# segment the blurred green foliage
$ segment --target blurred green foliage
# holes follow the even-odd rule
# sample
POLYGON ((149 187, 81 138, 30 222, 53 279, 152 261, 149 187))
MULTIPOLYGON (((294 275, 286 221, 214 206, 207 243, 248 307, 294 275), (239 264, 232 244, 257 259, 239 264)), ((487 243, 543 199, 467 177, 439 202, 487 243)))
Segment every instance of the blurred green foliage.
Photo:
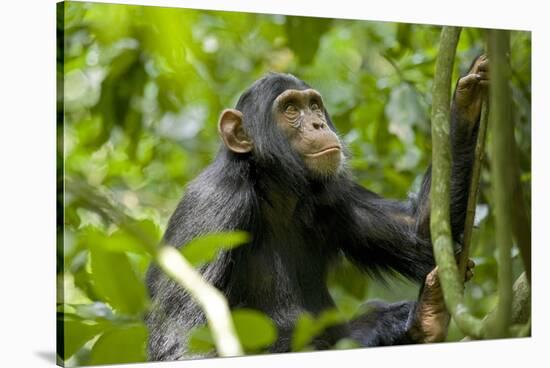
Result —
POLYGON ((181 248, 181 252, 188 262, 189 261, 194 267, 199 267, 208 262, 213 261, 220 250, 228 250, 248 242, 250 237, 246 232, 238 231, 240 232, 225 232, 208 234, 190 241, 185 247, 181 248))
MULTIPOLYGON (((431 90, 440 26, 420 25, 136 6, 69 2, 59 5, 58 28, 58 69, 59 181, 65 176, 82 180, 115 198, 148 236, 158 240, 187 183, 211 161, 220 144, 215 126, 221 109, 233 106, 244 89, 268 71, 291 72, 320 91, 335 123, 353 156, 349 164, 361 184, 387 197, 404 198, 417 188, 430 160, 430 120, 431 90)), ((59 357, 69 365, 144 361, 147 332, 142 320, 149 304, 143 278, 152 257, 132 237, 82 203, 81 197, 59 194, 58 208, 65 222, 58 228, 58 319, 65 341, 59 357)), ((416 299, 418 287, 398 278, 385 285, 370 280, 345 261, 331 272, 328 285, 339 309, 318 317, 303 316, 292 340, 295 350, 305 350, 312 337, 332 322, 353 314, 366 299, 377 298, 391 300, 416 299)), ((494 229, 489 191, 488 160, 484 161, 473 251, 477 263, 475 279, 465 288, 468 304, 477 316, 484 316, 495 304, 496 272, 494 229)), ((512 54, 514 115, 524 190, 530 205, 531 161, 531 33, 514 31, 512 35, 512 54)), ((273 324, 257 311, 235 311, 236 329, 247 352, 259 352, 275 338, 273 324)), ((454 74, 456 78, 467 70, 472 60, 483 51, 483 29, 464 29, 458 48, 454 74)), ((197 263, 206 262, 216 253, 216 246, 204 252, 192 247, 184 252, 197 263)), ((193 334, 193 344, 199 351, 212 348, 207 328, 193 334)), ((223 240, 228 248, 243 243, 243 233, 223 240)), ((463 337, 453 326, 448 340, 455 341, 463 337)), ((514 255, 515 274, 522 272, 516 248, 514 255)), ((340 341, 338 348, 355 347, 352 341, 340 341)))

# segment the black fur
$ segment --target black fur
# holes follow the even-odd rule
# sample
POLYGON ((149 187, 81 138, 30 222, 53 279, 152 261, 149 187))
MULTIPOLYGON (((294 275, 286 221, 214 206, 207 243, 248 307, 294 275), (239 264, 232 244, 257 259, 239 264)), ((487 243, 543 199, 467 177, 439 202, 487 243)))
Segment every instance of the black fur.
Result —
MULTIPOLYGON (((199 235, 225 230, 244 230, 252 234, 252 242, 224 253, 201 270, 204 278, 225 294, 231 307, 248 307, 263 311, 273 319, 279 330, 279 338, 271 349, 274 353, 288 351, 295 319, 303 312, 316 314, 335 305, 325 283, 328 267, 343 254, 372 276, 381 276, 383 272, 398 272, 420 283, 434 266, 429 234, 429 203, 430 169, 427 174, 416 197, 403 202, 384 199, 355 183, 345 166, 333 179, 319 179, 310 177, 301 159, 294 151, 273 120, 272 107, 274 98, 287 89, 307 89, 308 85, 293 76, 271 73, 254 83, 239 99, 236 108, 243 113, 245 131, 253 138, 254 148, 250 154, 235 154, 222 146, 215 160, 189 185, 183 198, 171 218, 163 240, 168 244, 179 247, 199 235)), ((189 357, 186 345, 186 334, 193 327, 206 322, 203 313, 186 292, 152 266, 147 279, 153 306, 146 319, 150 332, 148 348, 150 360, 174 360, 189 357)), ((406 334, 416 302, 406 302, 388 305, 377 303, 371 312, 347 324, 330 329, 316 343, 317 348, 327 348, 341 337, 350 336, 365 346, 408 343, 406 334)), ((453 120, 452 226, 456 241, 463 226, 474 136, 465 137, 455 113, 453 120)), ((327 124, 336 132, 330 118, 326 113, 327 124)))

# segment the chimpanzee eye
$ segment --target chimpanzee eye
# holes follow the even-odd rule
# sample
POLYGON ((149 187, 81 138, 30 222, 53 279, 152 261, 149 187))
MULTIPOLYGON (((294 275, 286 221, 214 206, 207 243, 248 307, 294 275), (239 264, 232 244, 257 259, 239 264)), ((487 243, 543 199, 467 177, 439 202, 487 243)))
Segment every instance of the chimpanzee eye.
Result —
POLYGON ((288 104, 285 109, 285 113, 294 114, 298 112, 298 110, 295 105, 291 104, 288 104))
POLYGON ((318 104, 317 103, 313 103, 311 106, 311 110, 316 111, 316 110, 320 110, 320 108, 318 104))
POLYGON ((288 120, 292 121, 296 121, 299 117, 300 116, 300 112, 298 108, 293 104, 289 103, 291 104, 286 105, 285 110, 284 112, 288 120))

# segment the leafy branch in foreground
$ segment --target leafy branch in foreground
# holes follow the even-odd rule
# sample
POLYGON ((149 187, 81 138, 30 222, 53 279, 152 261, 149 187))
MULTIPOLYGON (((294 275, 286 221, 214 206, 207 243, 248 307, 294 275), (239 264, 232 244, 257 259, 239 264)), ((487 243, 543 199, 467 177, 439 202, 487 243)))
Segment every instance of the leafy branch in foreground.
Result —
POLYGON ((178 250, 173 247, 165 245, 158 246, 156 239, 151 238, 150 234, 144 231, 127 215, 117 205, 115 201, 84 182, 75 180, 71 178, 65 178, 65 191, 77 197, 84 206, 96 212, 111 222, 116 224, 134 238, 137 244, 142 247, 144 251, 150 254, 164 272, 189 292, 189 293, 203 309, 207 318, 208 325, 212 333, 217 352, 221 356, 229 356, 242 355, 243 351, 235 330, 230 311, 226 300, 219 290, 208 284, 178 250))

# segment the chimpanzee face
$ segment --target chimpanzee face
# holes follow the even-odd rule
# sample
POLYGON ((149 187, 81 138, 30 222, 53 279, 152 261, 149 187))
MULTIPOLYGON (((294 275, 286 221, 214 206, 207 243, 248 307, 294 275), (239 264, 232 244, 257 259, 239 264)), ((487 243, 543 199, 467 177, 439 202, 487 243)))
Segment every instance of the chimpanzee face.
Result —
POLYGON ((320 93, 313 89, 300 90, 289 89, 278 95, 273 104, 272 113, 279 128, 284 132, 292 147, 304 161, 306 167, 316 176, 331 176, 338 172, 343 160, 342 146, 338 137, 327 123, 323 102, 320 93))
POLYGON ((277 152, 282 160, 286 152, 277 151, 277 147, 284 147, 292 150, 292 156, 300 158, 311 176, 318 178, 329 178, 337 174, 343 166, 344 158, 342 143, 333 129, 324 106, 321 94, 292 76, 271 75, 258 81, 240 98, 244 101, 240 104, 242 111, 238 109, 227 109, 223 111, 220 117, 218 128, 226 147, 231 151, 238 154, 260 154, 267 151, 272 156, 277 152), (244 127, 242 110, 249 115, 244 118, 248 123, 248 131, 244 127), (278 130, 281 134, 272 134, 268 136, 270 129, 278 130), (278 89, 282 91, 269 95, 266 91, 272 92, 278 89), (283 83, 289 84, 286 88, 280 88, 283 83), (288 141, 281 145, 280 138, 288 141))

